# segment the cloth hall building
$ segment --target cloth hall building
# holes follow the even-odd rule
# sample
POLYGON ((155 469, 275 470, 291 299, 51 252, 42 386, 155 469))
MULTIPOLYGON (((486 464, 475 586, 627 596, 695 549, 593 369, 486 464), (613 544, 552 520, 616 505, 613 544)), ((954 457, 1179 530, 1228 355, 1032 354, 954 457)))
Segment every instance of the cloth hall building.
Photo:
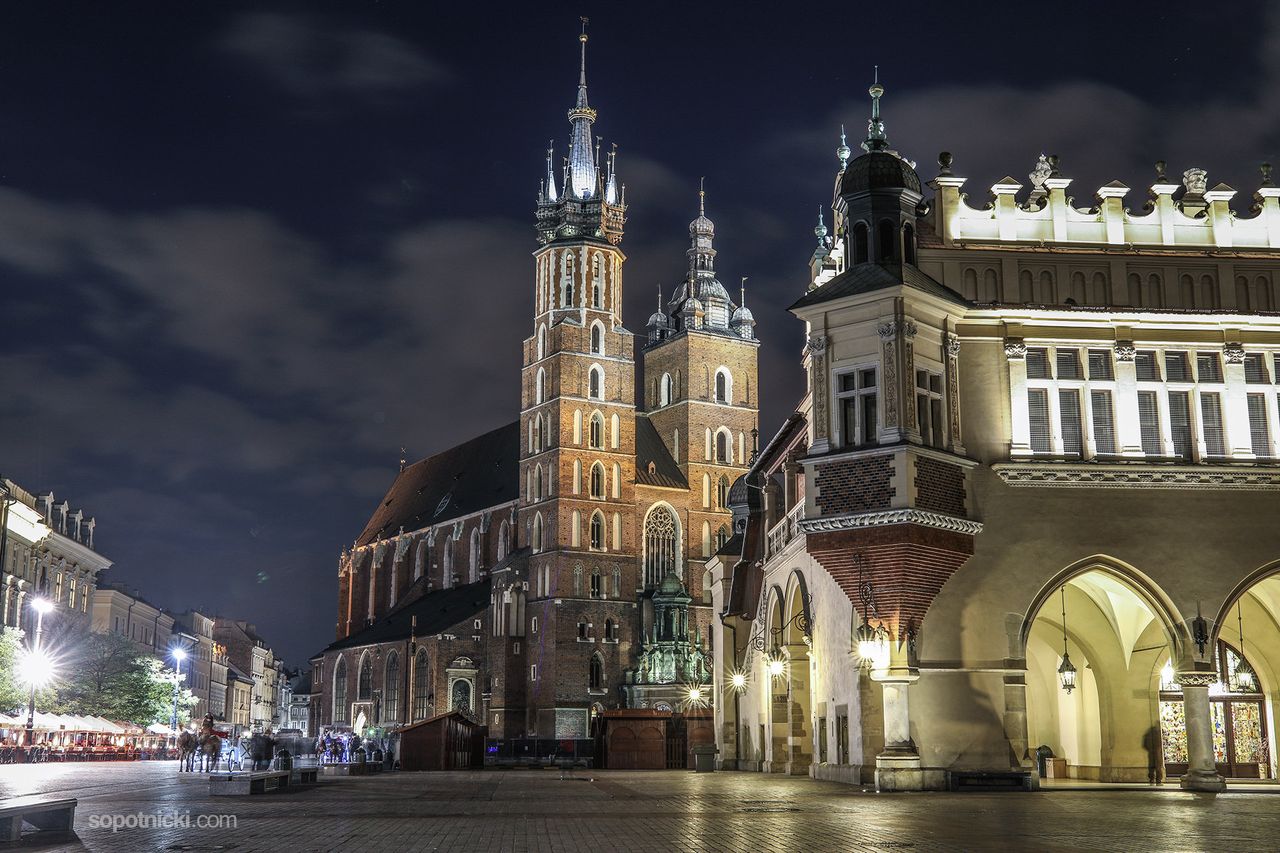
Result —
POLYGON ((1163 161, 1143 194, 1114 181, 1081 207, 1067 195, 1071 181, 1058 158, 1041 156, 1025 182, 1006 176, 983 205, 966 200, 961 167, 944 151, 929 182, 887 143, 877 84, 864 151, 857 156, 841 141, 828 230, 821 216, 808 277, 790 311, 804 323, 807 383, 794 414, 765 446, 730 502, 743 530, 712 560, 714 610, 724 618, 715 643, 716 732, 723 767, 875 783, 884 790, 1038 785, 1041 777, 1126 782, 1179 778, 1186 788, 1217 791, 1235 779, 1276 779, 1275 705, 1280 693, 1280 347, 1280 193, 1266 164, 1251 200, 1193 168, 1170 175, 1163 161))
POLYGON ((475 715, 494 737, 588 737, 592 715, 619 708, 675 710, 690 689, 711 681, 711 599, 705 562, 730 539, 729 486, 745 472, 754 444, 758 414, 757 348, 752 313, 717 280, 713 225, 702 203, 689 227, 688 274, 672 296, 649 320, 643 339, 623 326, 623 236, 627 208, 613 153, 602 156, 591 132, 597 115, 587 98, 584 36, 568 156, 561 169, 551 149, 537 203, 529 337, 524 341, 518 420, 434 456, 404 465, 353 547, 340 556, 337 640, 312 660, 313 720, 318 728, 391 729, 459 708, 475 715))

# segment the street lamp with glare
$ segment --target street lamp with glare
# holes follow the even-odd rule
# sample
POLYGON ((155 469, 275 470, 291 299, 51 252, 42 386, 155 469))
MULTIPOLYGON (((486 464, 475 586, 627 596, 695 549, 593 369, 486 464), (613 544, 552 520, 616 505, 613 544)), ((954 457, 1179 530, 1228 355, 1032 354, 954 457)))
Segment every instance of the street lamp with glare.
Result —
POLYGON ((172 656, 175 660, 177 677, 174 682, 172 711, 171 720, 171 728, 176 739, 178 724, 178 709, 179 685, 182 680, 182 663, 187 658, 187 653, 185 649, 181 647, 174 647, 171 651, 172 656))
POLYGON ((53 675, 52 662, 41 647, 42 629, 44 615, 52 611, 54 606, 52 602, 42 597, 36 597, 29 603, 37 615, 36 632, 22 663, 22 676, 30 686, 28 716, 25 728, 25 746, 29 749, 34 743, 34 718, 36 693, 37 689, 49 683, 53 675))

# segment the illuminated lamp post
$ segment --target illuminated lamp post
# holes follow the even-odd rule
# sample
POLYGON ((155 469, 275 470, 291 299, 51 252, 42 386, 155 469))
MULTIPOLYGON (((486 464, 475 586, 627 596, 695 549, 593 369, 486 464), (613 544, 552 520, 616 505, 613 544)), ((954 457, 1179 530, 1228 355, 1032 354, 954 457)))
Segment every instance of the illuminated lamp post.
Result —
POLYGON ((171 726, 176 742, 176 738, 178 725, 178 709, 179 685, 182 680, 182 663, 187 656, 185 649, 179 647, 172 649, 172 656, 175 662, 177 677, 174 682, 172 707, 171 726))
POLYGON ((28 716, 25 728, 25 746, 29 748, 34 744, 34 724, 35 702, 37 689, 48 684, 52 677, 53 671, 52 663, 41 647, 43 616, 54 608, 52 602, 42 597, 35 597, 30 604, 37 614, 37 628, 32 643, 29 647, 22 663, 22 677, 30 685, 28 716))

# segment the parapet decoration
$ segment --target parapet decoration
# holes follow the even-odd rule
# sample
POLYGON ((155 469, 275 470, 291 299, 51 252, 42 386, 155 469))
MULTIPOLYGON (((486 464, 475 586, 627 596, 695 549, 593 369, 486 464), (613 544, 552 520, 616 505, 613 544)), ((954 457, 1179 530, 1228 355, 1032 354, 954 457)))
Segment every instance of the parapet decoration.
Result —
POLYGON ((1229 206, 1238 191, 1222 183, 1209 188, 1206 170, 1193 167, 1184 171, 1181 183, 1169 182, 1163 161, 1157 162, 1157 176, 1143 210, 1136 213, 1123 205, 1130 188, 1118 180, 1097 189, 1094 206, 1079 208, 1066 193, 1072 179, 1061 176, 1056 155, 1041 156, 1029 176, 1033 188, 1022 198, 1023 184, 1009 175, 991 186, 992 202, 981 208, 971 207, 961 190, 967 179, 952 173, 952 155, 945 153, 939 157, 940 172, 930 183, 937 195, 937 231, 945 245, 998 243, 1063 244, 1254 249, 1280 249, 1280 187, 1272 185, 1270 164, 1261 164, 1262 183, 1253 195, 1255 203, 1247 213, 1238 213, 1229 206))

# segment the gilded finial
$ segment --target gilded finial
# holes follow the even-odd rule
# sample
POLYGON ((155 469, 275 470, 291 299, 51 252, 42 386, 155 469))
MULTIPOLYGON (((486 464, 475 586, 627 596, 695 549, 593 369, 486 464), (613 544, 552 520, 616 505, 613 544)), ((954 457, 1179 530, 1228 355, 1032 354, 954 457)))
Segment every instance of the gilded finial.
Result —
POLYGON ((704 186, 705 182, 705 177, 700 177, 699 201, 700 209, 700 215, 705 215, 705 190, 704 186))
POLYGON ((740 282, 740 306, 745 307, 745 283, 749 277, 743 275, 740 282))
POLYGON ((819 245, 825 246, 825 241, 828 231, 825 225, 823 208, 820 204, 818 207, 818 223, 814 230, 814 234, 818 237, 819 245))

